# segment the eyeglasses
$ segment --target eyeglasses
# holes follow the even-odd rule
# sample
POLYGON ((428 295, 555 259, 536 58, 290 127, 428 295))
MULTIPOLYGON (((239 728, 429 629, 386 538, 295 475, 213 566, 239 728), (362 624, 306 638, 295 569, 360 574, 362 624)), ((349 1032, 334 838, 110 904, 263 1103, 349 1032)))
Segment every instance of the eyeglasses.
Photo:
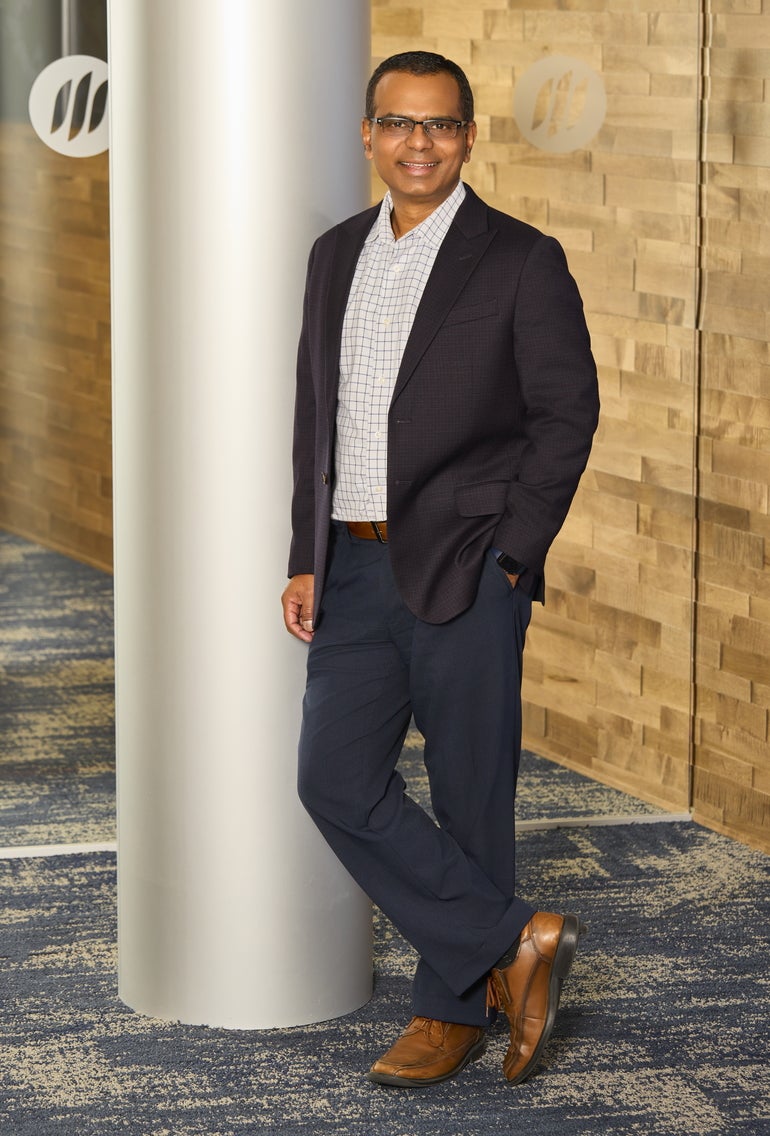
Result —
POLYGON ((459 129, 470 125, 470 121, 462 121, 446 118, 434 118, 423 120, 416 120, 406 117, 394 116, 370 117, 369 121, 378 125, 383 134, 389 138, 404 138, 411 134, 416 126, 421 125, 426 136, 435 140, 451 140, 456 138, 459 129))

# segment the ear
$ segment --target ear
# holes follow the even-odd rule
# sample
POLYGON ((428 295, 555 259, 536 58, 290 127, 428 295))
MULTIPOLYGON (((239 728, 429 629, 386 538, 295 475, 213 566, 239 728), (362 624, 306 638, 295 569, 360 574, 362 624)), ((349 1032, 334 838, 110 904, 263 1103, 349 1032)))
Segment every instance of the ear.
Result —
POLYGON ((372 125, 368 118, 363 118, 361 126, 361 134, 365 156, 369 160, 373 159, 371 140, 372 131, 371 129, 372 125))
POLYGON ((470 161, 472 149, 476 139, 477 133, 477 127, 475 122, 471 122, 466 129, 466 147, 463 161, 466 163, 470 161))

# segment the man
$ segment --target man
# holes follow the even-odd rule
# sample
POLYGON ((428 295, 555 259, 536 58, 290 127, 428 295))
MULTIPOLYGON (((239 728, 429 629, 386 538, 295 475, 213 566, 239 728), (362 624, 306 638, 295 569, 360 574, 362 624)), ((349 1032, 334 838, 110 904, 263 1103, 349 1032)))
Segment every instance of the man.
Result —
POLYGON ((311 251, 299 354, 294 453, 295 475, 290 581, 282 597, 287 630, 310 645, 299 763, 299 795, 339 859, 421 955, 413 981, 413 1017, 405 1031, 370 1070, 370 1079, 386 1085, 428 1085, 451 1077, 483 1053, 486 1029, 499 1009, 507 1013, 512 1033, 503 1071, 510 1084, 524 1080, 538 1065, 582 929, 578 917, 540 912, 515 895, 513 805, 521 734, 520 663, 533 598, 543 599, 543 561, 569 507, 589 452, 598 412, 596 373, 578 292, 557 242, 484 204, 459 178, 476 138, 471 87, 458 65, 430 52, 406 52, 382 62, 370 80, 362 132, 364 151, 389 189, 383 202, 322 235, 311 251), (411 715, 423 735, 435 822, 406 795, 396 764, 411 715))

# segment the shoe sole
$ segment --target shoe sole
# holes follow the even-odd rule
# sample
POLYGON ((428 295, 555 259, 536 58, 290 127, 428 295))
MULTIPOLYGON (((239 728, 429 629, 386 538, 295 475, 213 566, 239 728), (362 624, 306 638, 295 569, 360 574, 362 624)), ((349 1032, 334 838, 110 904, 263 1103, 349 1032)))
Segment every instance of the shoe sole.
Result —
POLYGON ((468 1052, 459 1064, 449 1072, 433 1078, 416 1079, 394 1075, 369 1072, 368 1077, 371 1082, 388 1086, 419 1088, 436 1084, 456 1076, 469 1064, 482 1056, 486 1047, 486 1037, 482 1037, 468 1052))
POLYGON ((549 984, 548 1005, 545 1024, 537 1046, 526 1066, 512 1079, 508 1079, 507 1083, 512 1086, 522 1083, 534 1070, 539 1062, 541 1054, 551 1034, 558 1009, 562 987, 572 965, 581 935, 587 932, 587 928, 576 915, 566 915, 552 966, 549 984))

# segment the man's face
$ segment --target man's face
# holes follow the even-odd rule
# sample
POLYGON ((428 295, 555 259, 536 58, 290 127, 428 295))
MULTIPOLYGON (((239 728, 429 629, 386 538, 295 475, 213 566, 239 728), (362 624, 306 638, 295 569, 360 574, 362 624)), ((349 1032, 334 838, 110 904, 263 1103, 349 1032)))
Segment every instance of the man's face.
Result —
MULTIPOLYGON (((430 139, 419 125, 411 133, 403 138, 387 138, 377 125, 365 119, 362 124, 362 136, 367 158, 374 161, 378 174, 391 191, 396 209, 401 204, 424 205, 426 216, 450 195, 457 184, 463 163, 468 161, 476 133, 475 125, 460 129, 454 139, 430 139)), ((403 72, 387 72, 379 81, 375 90, 375 117, 396 116, 420 120, 431 118, 446 118, 462 120, 459 89, 454 78, 448 73, 418 76, 403 72)))

